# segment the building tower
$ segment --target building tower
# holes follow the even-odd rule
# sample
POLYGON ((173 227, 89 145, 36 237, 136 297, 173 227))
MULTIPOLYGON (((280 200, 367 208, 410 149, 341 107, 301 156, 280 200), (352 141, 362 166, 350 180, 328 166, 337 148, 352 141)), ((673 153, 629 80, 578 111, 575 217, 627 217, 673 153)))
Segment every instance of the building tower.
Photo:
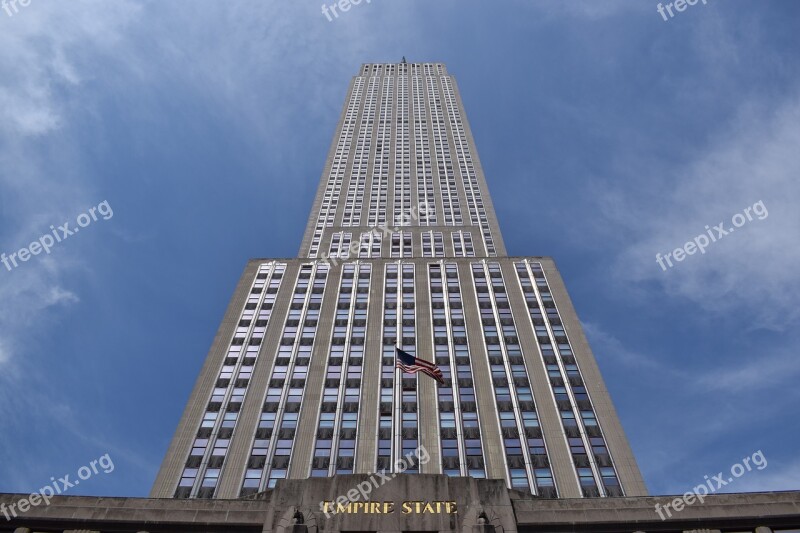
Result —
POLYGON ((278 480, 397 470, 397 460, 422 447, 430 459, 413 465, 404 472, 505 479, 509 487, 547 497, 644 496, 646 489, 567 292, 552 260, 545 257, 508 257, 455 80, 441 63, 409 63, 365 64, 351 82, 297 259, 252 259, 245 268, 152 489, 153 498, 237 498, 273 488, 278 480), (405 374, 395 368, 395 347, 437 364, 445 376, 444 386, 423 374, 405 374))

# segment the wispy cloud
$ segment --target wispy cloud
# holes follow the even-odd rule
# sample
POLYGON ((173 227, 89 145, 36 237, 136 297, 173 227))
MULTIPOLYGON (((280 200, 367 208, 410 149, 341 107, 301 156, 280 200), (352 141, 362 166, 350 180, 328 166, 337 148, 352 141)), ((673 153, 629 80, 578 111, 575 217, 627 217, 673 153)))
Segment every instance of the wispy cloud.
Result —
MULTIPOLYGON (((800 318, 797 302, 800 297, 800 281, 796 274, 796 266, 800 260, 800 250, 796 245, 796 228, 800 227, 800 213, 795 207, 795 199, 800 197, 800 154, 796 151, 800 141, 800 100, 793 99, 775 106, 753 105, 744 107, 738 116, 672 178, 658 181, 671 184, 672 191, 662 195, 654 202, 627 198, 625 204, 629 209, 614 209, 606 212, 609 217, 626 228, 627 242, 623 243, 618 272, 636 282, 657 282, 669 294, 689 299, 706 310, 722 314, 745 308, 749 309, 754 325, 777 329, 783 328, 800 318), (758 201, 763 201, 769 211, 769 217, 757 223, 751 223, 717 243, 704 255, 696 254, 665 273, 655 262, 655 255, 673 250, 705 232, 705 225, 716 225, 723 220, 729 229, 732 216, 758 201)), ((619 202, 612 195, 608 208, 619 202)))
MULTIPOLYGON (((657 493, 681 493, 698 476, 717 466, 718 460, 712 450, 727 450, 734 453, 751 453, 742 447, 765 445, 763 437, 759 437, 759 424, 769 424, 784 417, 787 409, 798 399, 793 387, 800 372, 800 364, 793 350, 754 357, 748 353, 743 362, 722 363, 699 356, 690 358, 696 362, 689 367, 676 367, 672 361, 663 360, 629 349, 624 341, 597 324, 585 323, 584 328, 598 361, 612 367, 612 375, 636 376, 623 392, 638 399, 638 412, 648 413, 643 419, 629 419, 627 428, 637 446, 637 457, 657 493), (762 401, 764 390, 788 390, 779 401, 762 401), (692 436, 679 439, 671 438, 676 434, 692 436), (737 445, 727 446, 732 437, 737 445)), ((797 482, 779 468, 774 475, 766 476, 760 471, 745 482, 731 487, 732 491, 797 489, 797 482)), ((724 361, 735 359, 732 353, 724 361)))
POLYGON ((581 323, 597 360, 609 359, 620 365, 641 370, 648 370, 678 374, 676 370, 664 364, 653 357, 627 348, 620 339, 609 333, 597 324, 585 322, 581 323))
POLYGON ((800 370, 800 358, 798 358, 795 350, 769 355, 760 354, 756 357, 750 358, 744 364, 731 368, 719 368, 714 371, 698 378, 696 383, 699 388, 713 393, 722 392, 733 394, 745 391, 752 392, 765 389, 776 389, 781 384, 789 385, 796 383, 800 370))
POLYGON ((3 17, 0 35, 0 70, 4 74, 0 86, 0 128, 6 134, 25 136, 47 134, 63 124, 65 108, 70 102, 61 94, 65 88, 79 86, 83 80, 94 76, 89 66, 83 62, 87 55, 103 49, 109 50, 119 41, 120 31, 135 17, 138 7, 128 0, 115 1, 111 3, 98 0, 77 0, 73 2, 35 2, 11 18, 3 17))
MULTIPOLYGON (((0 218, 0 252, 13 253, 49 232, 51 225, 65 222, 96 202, 98 182, 87 168, 85 138, 75 128, 74 119, 84 123, 97 112, 89 88, 103 72, 97 72, 96 57, 115 57, 126 26, 137 17, 138 7, 131 1, 78 0, 67 2, 42 1, 35 1, 11 18, 0 14, 0 218)), ((19 437, 0 441, 3 457, 14 457, 2 470, 5 489, 27 487, 59 472, 46 472, 48 462, 40 459, 53 454, 54 440, 59 439, 58 449, 67 455, 70 440, 95 438, 84 434, 87 425, 73 412, 71 396, 63 394, 63 383, 54 384, 47 365, 49 358, 40 351, 41 332, 58 324, 60 315, 80 302, 76 278, 90 274, 87 258, 79 254, 75 245, 62 245, 50 255, 40 255, 10 271, 0 265, 0 389, 0 402, 3 406, 0 433, 19 437)))

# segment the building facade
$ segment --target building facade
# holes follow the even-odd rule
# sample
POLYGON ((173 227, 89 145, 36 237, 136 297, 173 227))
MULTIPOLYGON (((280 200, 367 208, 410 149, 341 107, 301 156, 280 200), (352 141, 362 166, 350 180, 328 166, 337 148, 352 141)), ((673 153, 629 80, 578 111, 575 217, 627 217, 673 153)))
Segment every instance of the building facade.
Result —
POLYGON ((504 480, 509 488, 548 498, 566 498, 644 495, 647 491, 561 278, 551 258, 534 256, 508 257, 455 79, 441 63, 364 64, 351 82, 297 259, 252 259, 244 271, 150 495, 165 498, 241 498, 274 488, 279 479, 302 479, 377 472, 398 473, 405 457, 423 451, 426 459, 404 463, 402 472, 504 480), (446 384, 395 369, 395 347, 439 365, 446 384))

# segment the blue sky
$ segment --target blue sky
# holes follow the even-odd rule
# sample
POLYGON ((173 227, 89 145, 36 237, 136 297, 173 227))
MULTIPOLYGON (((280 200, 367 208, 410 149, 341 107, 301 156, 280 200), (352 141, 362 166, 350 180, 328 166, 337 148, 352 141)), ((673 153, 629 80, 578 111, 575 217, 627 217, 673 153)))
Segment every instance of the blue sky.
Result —
POLYGON ((11 271, 0 267, 0 492, 29 492, 108 453, 116 468, 71 490, 72 494, 146 496, 234 287, 248 258, 295 256, 348 84, 362 62, 443 61, 457 78, 510 254, 554 256, 568 286, 651 494, 681 494, 760 449, 769 462, 765 470, 748 472, 727 488, 732 491, 800 489, 800 358, 798 353, 800 230, 800 39, 797 0, 708 0, 664 21, 652 0, 558 1, 372 0, 329 22, 321 13, 321 2, 249 0, 228 1, 34 0, 11 17, 0 10, 0 252, 10 254, 106 200, 114 212, 11 271), (654 260, 761 200, 769 212, 664 272, 654 260))

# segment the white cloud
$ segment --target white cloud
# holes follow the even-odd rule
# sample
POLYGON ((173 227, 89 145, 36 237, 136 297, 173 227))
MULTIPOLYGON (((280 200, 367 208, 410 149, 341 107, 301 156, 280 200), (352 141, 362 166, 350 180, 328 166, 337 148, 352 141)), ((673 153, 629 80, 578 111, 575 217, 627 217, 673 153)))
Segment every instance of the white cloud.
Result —
POLYGON ((746 312, 756 326, 781 329, 800 318, 800 279, 795 275, 800 253, 796 238, 800 215, 795 204, 800 195, 800 152, 800 100, 792 99, 775 106, 745 105, 738 117, 729 124, 672 178, 654 179, 654 183, 667 184, 671 190, 658 189, 649 194, 628 194, 616 192, 605 197, 605 214, 623 228, 629 241, 622 244, 618 274, 630 281, 659 283, 668 294, 691 300, 705 310, 718 314, 746 312), (709 246, 704 254, 690 256, 665 272, 656 264, 656 254, 670 252, 706 232, 705 227, 724 222, 726 228, 731 228, 731 218, 759 201, 763 202, 770 214, 763 220, 755 219, 709 246))
MULTIPOLYGON (((67 129, 73 106, 90 111, 92 103, 81 97, 84 81, 96 75, 85 59, 94 53, 113 55, 122 30, 136 15, 137 7, 130 1, 81 0, 66 2, 37 0, 11 17, 2 14, 0 37, 0 183, 3 194, 2 229, 0 233, 0 252, 13 253, 48 231, 49 226, 70 219, 88 204, 94 183, 84 174, 79 141, 67 129)), ((35 258, 11 271, 0 270, 0 298, 4 303, 0 315, 0 340, 6 348, 5 364, 9 363, 22 344, 16 340, 24 337, 34 318, 49 308, 76 302, 78 297, 64 286, 64 281, 81 263, 80 258, 74 257, 67 242, 50 256, 35 258)))
MULTIPOLYGON (((800 195, 800 97, 796 82, 783 83, 782 78, 755 80, 745 72, 755 62, 780 73, 786 69, 786 61, 774 47, 765 45, 764 26, 753 17, 735 17, 720 4, 693 14, 684 32, 692 54, 676 64, 675 50, 667 48, 672 32, 653 39, 654 63, 667 65, 651 86, 632 84, 639 90, 661 95, 651 106, 641 109, 647 119, 604 122, 598 132, 599 141, 612 147, 611 163, 596 167, 588 160, 585 178, 586 195, 580 213, 593 212, 599 219, 588 233, 582 223, 574 233, 587 247, 602 247, 606 257, 619 257, 613 266, 613 277, 633 296, 639 294, 652 301, 654 284, 676 300, 689 299, 713 317, 747 314, 752 327, 786 330, 800 319, 800 280, 795 273, 800 255, 796 237, 800 216, 795 204, 800 195), (753 220, 707 248, 706 253, 691 256, 664 272, 656 261, 656 255, 671 252, 723 221, 728 229, 733 216, 762 200, 770 214, 765 220, 753 220), (713 121, 705 125, 696 121, 697 113, 713 121)), ((581 122, 594 127, 598 114, 590 109, 580 109, 587 116, 581 122)), ((650 102, 643 93, 641 102, 650 102)))

